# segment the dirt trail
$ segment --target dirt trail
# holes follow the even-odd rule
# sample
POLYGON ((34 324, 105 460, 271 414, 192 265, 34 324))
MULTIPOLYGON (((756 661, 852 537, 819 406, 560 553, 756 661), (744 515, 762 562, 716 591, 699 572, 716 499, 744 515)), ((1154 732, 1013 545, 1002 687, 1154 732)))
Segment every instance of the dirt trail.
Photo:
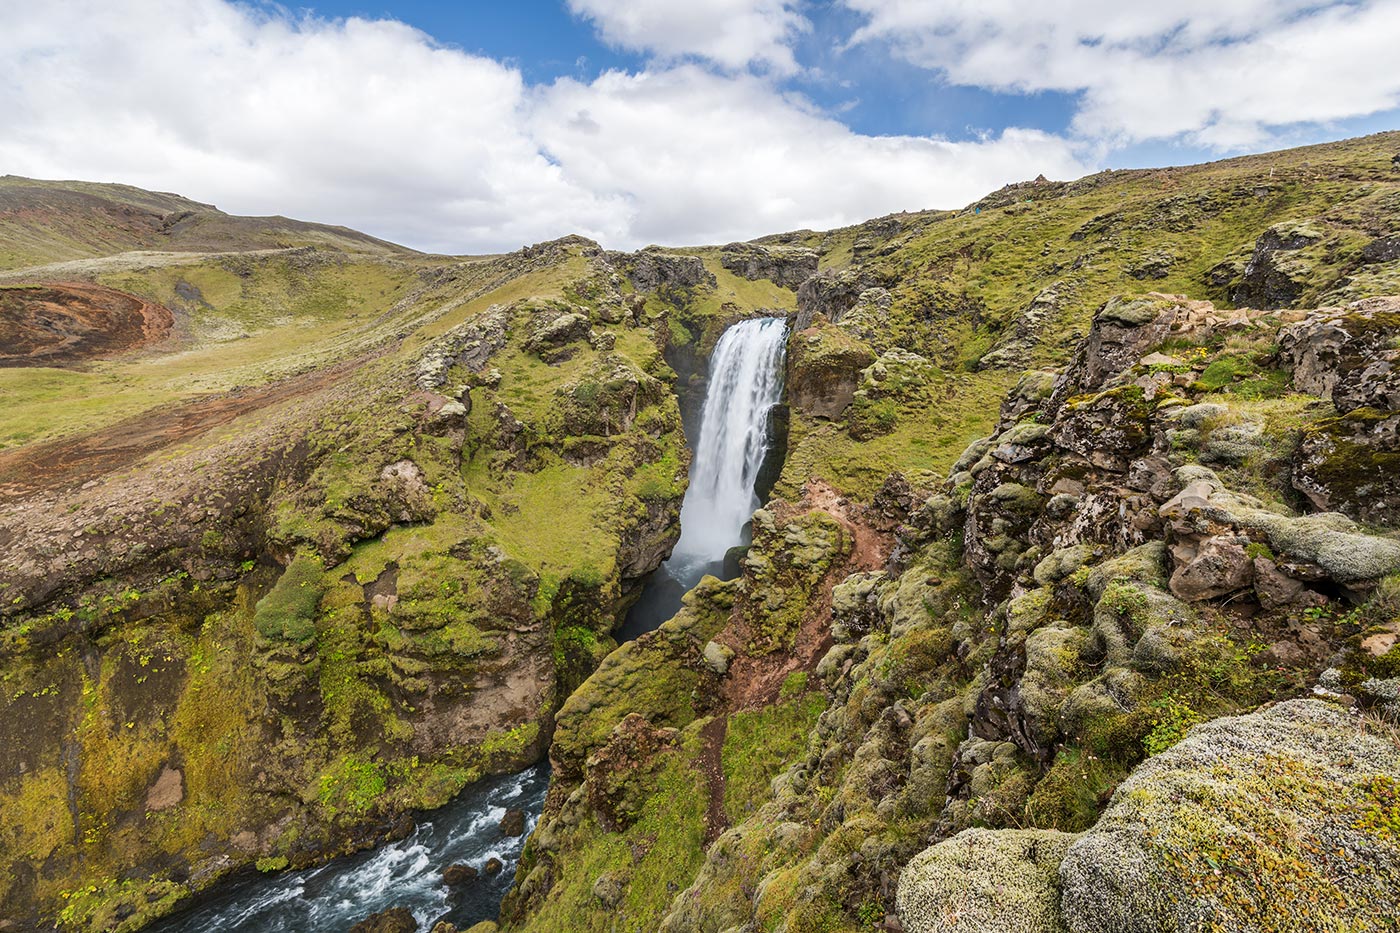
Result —
POLYGON ((170 309, 118 290, 85 283, 52 283, 0 288, 0 367, 68 366, 149 347, 168 337, 175 321, 170 309))
POLYGON ((775 702, 784 679, 796 670, 813 670, 832 643, 830 632, 831 594, 833 587, 851 573, 877 570, 884 567, 893 545, 893 534, 877 530, 864 516, 864 507, 849 502, 823 480, 809 480, 799 503, 779 508, 779 520, 814 510, 824 511, 841 524, 852 542, 851 552, 846 561, 832 568, 819 585, 815 600, 802 620, 791 651, 756 657, 739 650, 750 634, 745 631, 729 631, 726 639, 736 655, 723 685, 725 707, 733 711, 763 706, 775 702))
POLYGON ((702 746, 698 764, 707 784, 708 800, 704 823, 705 827, 704 845, 708 848, 730 825, 724 806, 725 781, 722 765, 722 751, 727 731, 728 714, 719 714, 704 726, 701 732, 702 746))
POLYGON ((730 627, 717 638, 736 652, 721 686, 719 710, 702 731, 702 745, 698 765, 707 783, 708 801, 705 822, 705 846, 709 845, 730 826, 723 806, 725 786, 721 755, 730 713, 766 706, 776 701, 783 683, 793 671, 812 671, 831 646, 830 622, 833 587, 851 573, 884 568, 893 545, 893 534, 875 528, 865 515, 865 507, 851 504, 826 482, 813 479, 806 484, 803 497, 797 504, 777 506, 779 521, 814 510, 826 512, 841 524, 853 544, 847 560, 832 568, 819 584, 816 598, 802 620, 791 651, 756 657, 742 650, 751 635, 746 626, 730 627))
POLYGON ((316 392, 339 381, 356 368, 383 351, 342 362, 327 369, 295 376, 264 386, 240 389, 224 394, 201 397, 152 409, 91 433, 0 452, 0 503, 23 499, 36 493, 74 487, 123 467, 129 467, 155 451, 199 435, 256 410, 316 392))

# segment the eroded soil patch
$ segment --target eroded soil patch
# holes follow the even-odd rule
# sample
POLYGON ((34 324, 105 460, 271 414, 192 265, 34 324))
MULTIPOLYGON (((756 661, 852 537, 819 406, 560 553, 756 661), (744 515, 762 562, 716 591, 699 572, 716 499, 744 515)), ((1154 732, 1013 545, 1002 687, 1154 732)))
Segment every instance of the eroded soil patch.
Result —
POLYGON ((51 491, 76 486, 120 468, 131 466, 147 455, 178 442, 195 437, 253 411, 296 398, 305 397, 337 382, 382 350, 320 370, 296 376, 266 386, 238 389, 225 394, 204 397, 156 408, 88 434, 0 452, 0 503, 20 499, 41 491, 51 491))
POLYGON ((101 286, 77 283, 33 285, 0 288, 0 367, 39 366, 67 366, 137 350, 167 338, 174 324, 173 312, 163 306, 123 292, 101 286))

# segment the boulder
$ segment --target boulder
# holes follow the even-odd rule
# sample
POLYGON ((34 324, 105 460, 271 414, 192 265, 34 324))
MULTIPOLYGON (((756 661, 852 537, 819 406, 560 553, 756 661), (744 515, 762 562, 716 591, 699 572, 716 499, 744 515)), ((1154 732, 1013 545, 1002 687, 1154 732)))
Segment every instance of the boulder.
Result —
POLYGON ((1375 919, 1400 915, 1400 838, 1392 831, 1400 776, 1400 746, 1343 708, 1314 700, 1294 700, 1248 715, 1218 719, 1192 729, 1182 742, 1144 762, 1120 785, 1098 823, 1069 847, 1059 868, 1065 926, 1074 933, 1113 933, 1217 930, 1226 933, 1266 930, 1294 931, 1376 929, 1375 919))
POLYGON ((401 907, 395 907, 373 914, 350 927, 350 933, 416 933, 418 925, 411 912, 401 907))
POLYGON ((1280 558, 1292 565, 1310 566, 1317 580, 1328 578, 1345 586, 1366 586, 1400 569, 1400 541, 1364 533, 1349 517, 1335 512, 1293 517, 1264 509, 1258 499, 1226 490, 1211 470, 1194 465, 1177 469, 1175 476, 1184 489, 1160 508, 1160 515, 1167 523, 1172 555, 1178 567, 1195 559, 1207 538, 1232 532, 1269 547, 1280 558))
POLYGON ((467 884, 477 879, 480 873, 478 869, 468 865, 458 863, 449 866, 443 871, 442 880, 444 884, 450 887, 455 887, 467 884))
POLYGON ((1234 535, 1221 535, 1207 539, 1199 545, 1193 558, 1177 567, 1168 583, 1172 593, 1185 601, 1197 601, 1216 598, 1240 591, 1250 586, 1255 578, 1253 560, 1246 550, 1249 539, 1234 535))
POLYGON ((717 676, 723 677, 727 673, 729 665, 734 655, 734 651, 727 646, 711 640, 705 646, 703 650, 703 660, 707 667, 717 676))
POLYGON ((605 872, 596 879, 592 889, 593 896, 605 907, 613 907, 621 900, 626 888, 626 877, 616 872, 605 872))
POLYGON ((968 829, 917 854, 901 873, 896 894, 896 910, 905 933, 1068 933, 1060 912, 1060 862, 1077 836, 1049 830, 1006 830, 968 829))
POLYGON ((519 837, 525 833, 526 823, 526 815, 523 810, 516 808, 511 808, 506 810, 499 824, 499 829, 504 837, 519 837))

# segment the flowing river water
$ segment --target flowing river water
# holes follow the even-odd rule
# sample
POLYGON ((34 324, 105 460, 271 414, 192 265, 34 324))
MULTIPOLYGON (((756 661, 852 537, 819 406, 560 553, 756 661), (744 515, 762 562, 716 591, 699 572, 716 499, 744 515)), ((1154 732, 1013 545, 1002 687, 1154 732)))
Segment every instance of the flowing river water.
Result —
MULTIPOLYGON (((525 811, 527 836, 539 816, 548 784, 548 768, 543 763, 516 774, 486 779, 470 787, 451 803, 423 817, 407 838, 309 869, 233 881, 192 908, 150 926, 151 933, 340 933, 369 915, 395 906, 410 909, 424 933, 439 919, 463 928, 498 915, 501 899, 509 888, 526 837, 504 837, 498 825, 509 808, 525 811), (442 882, 442 870, 458 863, 482 870, 492 858, 503 863, 500 871, 452 889, 442 882)), ((616 637, 624 642, 658 626, 680 609, 682 595, 706 574, 723 575, 726 552, 744 541, 745 527, 759 503, 755 487, 769 449, 769 414, 780 401, 787 326, 782 318, 765 318, 740 321, 724 331, 711 359, 710 375, 688 487, 682 505, 681 536, 670 558, 653 574, 616 637)))

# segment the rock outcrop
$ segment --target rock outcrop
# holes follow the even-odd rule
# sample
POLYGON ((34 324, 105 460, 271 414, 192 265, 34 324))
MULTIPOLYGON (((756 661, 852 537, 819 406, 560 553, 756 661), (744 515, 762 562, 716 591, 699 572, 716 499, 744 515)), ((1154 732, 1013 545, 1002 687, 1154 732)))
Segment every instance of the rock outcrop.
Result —
POLYGON ((1400 330, 1400 300, 1374 298, 1339 309, 1320 311, 1280 331, 1280 352, 1292 365, 1294 384, 1307 393, 1329 396, 1339 415, 1335 418, 1321 420, 1305 429, 1294 465, 1293 483, 1318 509, 1340 511, 1364 521, 1392 523, 1400 519, 1400 361, 1400 352, 1393 347, 1400 330))
POLYGON ((732 243, 720 249, 720 260, 723 267, 744 278, 752 280, 766 279, 786 288, 796 289, 806 280, 817 273, 818 254, 809 248, 778 245, 764 245, 752 243, 732 243))
POLYGON ((708 271, 699 257, 673 254, 654 248, 648 248, 634 253, 609 252, 604 255, 607 261, 627 278, 638 293, 651 293, 661 291, 684 291, 706 286, 712 287, 716 284, 713 274, 708 271))
POLYGON ((1272 226, 1259 236, 1241 279, 1231 292, 1231 301, 1240 306, 1268 309, 1292 307, 1305 289, 1305 281, 1312 270, 1312 263, 1304 250, 1322 240, 1322 233, 1310 224, 1287 222, 1272 226))
POLYGON ((1178 745, 1144 763, 1119 787, 1100 821, 1069 848, 1060 867, 1065 927, 1073 933, 1123 933, 1140 930, 1193 932, 1206 926, 1231 933, 1265 929, 1288 930, 1380 929, 1400 912, 1400 841, 1393 831, 1400 781, 1400 748, 1383 734, 1371 734, 1363 720, 1346 709, 1315 701, 1290 701, 1257 713, 1216 720, 1193 729, 1178 745))
POLYGON ((791 335, 787 354, 785 386, 789 406, 798 413, 812 417, 832 419, 841 416, 852 403, 864 369, 875 362, 875 355, 869 347, 831 324, 819 323, 791 335))

